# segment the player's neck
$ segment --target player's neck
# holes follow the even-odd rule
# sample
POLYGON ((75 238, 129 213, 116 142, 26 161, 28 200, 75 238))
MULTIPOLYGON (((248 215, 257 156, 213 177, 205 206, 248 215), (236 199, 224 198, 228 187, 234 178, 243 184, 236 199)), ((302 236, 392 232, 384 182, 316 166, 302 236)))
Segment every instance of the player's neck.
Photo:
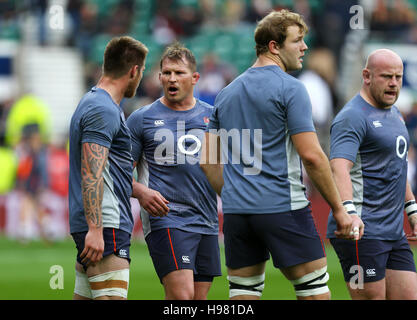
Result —
POLYGON ((116 104, 120 105, 120 103, 124 96, 124 91, 120 84, 120 83, 119 79, 115 80, 105 76, 101 77, 96 86, 106 91, 111 97, 116 104))
POLYGON ((286 72, 286 68, 282 61, 278 55, 275 55, 268 51, 267 53, 259 55, 257 59, 252 67, 261 67, 269 65, 276 65, 281 68, 284 72, 286 72))
POLYGON ((186 111, 191 109, 195 106, 196 100, 194 96, 191 96, 183 100, 177 102, 173 101, 169 101, 164 95, 160 99, 161 103, 165 105, 167 107, 174 110, 179 111, 186 111))

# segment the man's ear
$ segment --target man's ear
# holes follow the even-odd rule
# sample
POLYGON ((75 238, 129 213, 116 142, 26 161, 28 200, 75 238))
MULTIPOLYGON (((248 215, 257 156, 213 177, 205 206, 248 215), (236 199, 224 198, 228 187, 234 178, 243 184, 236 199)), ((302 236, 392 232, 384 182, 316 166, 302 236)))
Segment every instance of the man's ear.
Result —
POLYGON ((370 84, 371 80, 371 71, 369 69, 365 68, 362 71, 363 82, 368 85, 370 84))
POLYGON ((139 71, 139 65, 136 65, 132 66, 132 67, 130 71, 130 78, 132 79, 136 78, 139 71))
POLYGON ((200 74, 198 72, 194 72, 192 76, 193 84, 193 85, 197 84, 198 81, 200 77, 200 74))
POLYGON ((269 41, 268 45, 269 51, 273 54, 279 54, 280 47, 277 43, 276 41, 272 40, 270 41, 269 41))

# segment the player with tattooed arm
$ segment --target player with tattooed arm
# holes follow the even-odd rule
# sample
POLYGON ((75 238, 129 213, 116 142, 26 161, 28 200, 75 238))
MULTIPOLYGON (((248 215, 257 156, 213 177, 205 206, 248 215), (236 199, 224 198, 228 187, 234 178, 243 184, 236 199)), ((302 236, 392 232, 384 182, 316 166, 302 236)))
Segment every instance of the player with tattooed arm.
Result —
POLYGON ((70 231, 77 248, 76 275, 74 294, 74 299, 127 299, 129 279, 129 251, 131 234, 133 227, 133 219, 130 206, 130 199, 132 192, 133 161, 131 155, 131 143, 129 130, 126 125, 124 115, 120 105, 121 99, 133 97, 142 78, 148 49, 140 42, 130 37, 119 37, 111 40, 107 45, 104 53, 103 74, 99 81, 81 100, 71 119, 70 132, 69 217, 70 231))

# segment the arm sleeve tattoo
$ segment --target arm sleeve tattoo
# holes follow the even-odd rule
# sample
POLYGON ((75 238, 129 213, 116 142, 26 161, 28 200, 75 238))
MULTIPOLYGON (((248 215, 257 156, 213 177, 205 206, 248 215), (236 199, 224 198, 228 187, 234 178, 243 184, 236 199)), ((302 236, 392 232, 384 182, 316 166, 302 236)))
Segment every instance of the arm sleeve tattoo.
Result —
POLYGON ((103 186, 104 184, 103 173, 108 157, 108 148, 99 145, 94 143, 84 143, 82 147, 81 164, 81 175, 82 181, 81 185, 83 202, 84 208, 84 212, 88 226, 93 225, 97 227, 102 227, 102 214, 103 186))

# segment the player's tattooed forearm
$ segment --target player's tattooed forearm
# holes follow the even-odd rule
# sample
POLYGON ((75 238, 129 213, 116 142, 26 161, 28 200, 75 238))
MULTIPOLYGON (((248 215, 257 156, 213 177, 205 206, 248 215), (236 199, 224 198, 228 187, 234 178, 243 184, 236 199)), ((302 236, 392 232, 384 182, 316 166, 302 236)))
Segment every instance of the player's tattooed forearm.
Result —
POLYGON ((103 173, 108 155, 108 149, 99 145, 92 143, 84 143, 82 147, 81 164, 82 192, 83 203, 86 219, 98 227, 102 227, 102 218, 101 207, 103 196, 103 188, 104 182, 103 177, 103 173))

